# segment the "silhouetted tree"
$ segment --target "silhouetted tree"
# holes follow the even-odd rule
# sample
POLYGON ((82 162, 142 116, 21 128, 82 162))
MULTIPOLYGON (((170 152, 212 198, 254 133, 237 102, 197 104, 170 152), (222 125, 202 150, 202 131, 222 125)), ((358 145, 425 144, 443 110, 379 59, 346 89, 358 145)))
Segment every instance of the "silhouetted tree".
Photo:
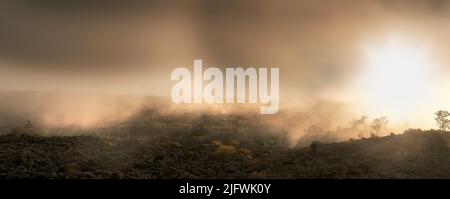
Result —
POLYGON ((34 127, 33 126, 30 120, 27 120, 26 128, 30 129, 34 127))
POLYGON ((449 116, 450 116, 450 113, 447 111, 443 110, 439 110, 439 111, 435 113, 436 117, 435 119, 440 130, 445 131, 450 128, 450 120, 446 118, 449 116))
POLYGON ((375 131, 375 135, 378 136, 379 136, 379 134, 382 128, 386 126, 388 123, 388 121, 386 117, 381 117, 379 118, 375 118, 372 122, 371 126, 370 127, 375 131))

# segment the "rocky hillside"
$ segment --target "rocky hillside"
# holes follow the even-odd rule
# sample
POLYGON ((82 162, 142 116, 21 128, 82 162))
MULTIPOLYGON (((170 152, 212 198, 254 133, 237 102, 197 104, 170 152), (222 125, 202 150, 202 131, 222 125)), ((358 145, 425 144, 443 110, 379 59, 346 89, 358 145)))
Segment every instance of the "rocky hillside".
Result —
POLYGON ((0 136, 0 178, 450 178, 450 133, 433 131, 410 130, 400 135, 392 135, 383 137, 367 138, 336 143, 327 143, 313 142, 309 147, 297 148, 289 148, 285 137, 268 133, 241 134, 237 133, 191 133, 182 131, 153 135, 145 139, 124 139, 90 136, 72 136, 50 137, 22 134, 10 134, 0 136))

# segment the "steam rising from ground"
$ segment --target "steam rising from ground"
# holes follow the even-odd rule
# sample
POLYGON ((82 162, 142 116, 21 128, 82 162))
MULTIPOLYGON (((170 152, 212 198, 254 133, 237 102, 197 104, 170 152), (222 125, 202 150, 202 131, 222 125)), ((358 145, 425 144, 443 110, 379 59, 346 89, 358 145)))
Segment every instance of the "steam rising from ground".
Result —
MULTIPOLYGON (((306 145, 313 141, 331 142, 345 140, 350 138, 367 137, 375 131, 370 127, 371 121, 366 117, 360 117, 351 113, 350 106, 341 103, 329 102, 316 102, 305 106, 282 110, 274 115, 260 115, 258 106, 250 107, 246 105, 175 105, 170 103, 168 99, 161 97, 150 97, 135 95, 102 94, 84 93, 29 92, 1 92, 0 97, 0 127, 3 133, 8 133, 15 129, 19 129, 31 123, 33 127, 41 129, 37 133, 44 134, 48 130, 52 130, 51 135, 70 135, 76 132, 100 134, 109 132, 98 129, 113 129, 122 124, 130 125, 150 115, 145 115, 149 110, 157 112, 160 116, 170 118, 176 122, 191 125, 195 119, 202 115, 209 117, 237 117, 244 121, 251 121, 260 126, 255 127, 245 122, 241 124, 243 128, 253 128, 288 136, 291 146, 306 145)), ((149 121, 142 123, 148 127, 152 127, 149 121)), ((385 128, 382 132, 388 132, 385 128)))
POLYGON ((138 111, 142 109, 143 105, 144 99, 140 97, 101 94, 63 93, 39 92, 9 92, 1 94, 1 125, 11 127, 23 125, 27 120, 42 127, 55 128, 68 127, 81 128, 85 129, 103 126, 123 121, 132 116, 138 111))

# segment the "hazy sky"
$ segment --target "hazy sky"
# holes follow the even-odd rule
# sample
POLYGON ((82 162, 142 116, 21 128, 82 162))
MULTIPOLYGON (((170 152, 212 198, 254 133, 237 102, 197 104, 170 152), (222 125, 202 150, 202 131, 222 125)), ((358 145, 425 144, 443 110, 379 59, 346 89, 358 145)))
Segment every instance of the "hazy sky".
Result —
MULTIPOLYGON (((367 66, 366 50, 384 45, 393 34, 410 49, 424 49, 430 62, 425 63, 426 67, 432 67, 435 72, 426 79, 433 79, 433 88, 437 88, 436 93, 446 93, 448 88, 445 79, 449 61, 447 54, 450 50, 450 2, 445 0, 391 0, 367 1, 361 0, 267 1, 263 0, 237 1, 162 1, 104 1, 74 2, 48 1, 5 0, 0 3, 0 88, 7 90, 44 90, 137 93, 168 96, 171 88, 170 73, 175 67, 192 66, 194 59, 203 58, 204 67, 279 67, 281 84, 281 106, 287 107, 293 105, 299 106, 319 101, 363 104, 358 93, 371 88, 358 85, 358 78, 364 77, 367 66)), ((435 109, 450 107, 444 103, 449 98, 445 95, 437 95, 437 99, 417 104, 416 109, 402 109, 406 115, 419 112, 430 118, 435 109), (424 113, 421 107, 427 107, 424 113)), ((358 113, 386 115, 395 114, 395 110, 383 110, 379 113, 370 112, 369 108, 356 109, 358 113)), ((407 70, 400 74, 397 70, 398 81, 409 75, 407 70)))

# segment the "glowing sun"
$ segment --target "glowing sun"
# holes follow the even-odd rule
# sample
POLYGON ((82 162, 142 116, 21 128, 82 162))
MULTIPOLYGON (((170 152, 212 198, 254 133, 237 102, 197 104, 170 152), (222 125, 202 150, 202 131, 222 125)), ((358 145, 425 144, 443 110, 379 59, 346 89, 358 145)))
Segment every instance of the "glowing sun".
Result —
POLYGON ((360 84, 369 107, 372 113, 384 114, 405 119, 401 116, 406 116, 418 110, 423 102, 429 97, 432 86, 433 75, 432 72, 433 67, 430 61, 427 53, 427 49, 422 46, 397 38, 390 38, 387 42, 380 45, 375 45, 365 50, 365 65, 360 84))

